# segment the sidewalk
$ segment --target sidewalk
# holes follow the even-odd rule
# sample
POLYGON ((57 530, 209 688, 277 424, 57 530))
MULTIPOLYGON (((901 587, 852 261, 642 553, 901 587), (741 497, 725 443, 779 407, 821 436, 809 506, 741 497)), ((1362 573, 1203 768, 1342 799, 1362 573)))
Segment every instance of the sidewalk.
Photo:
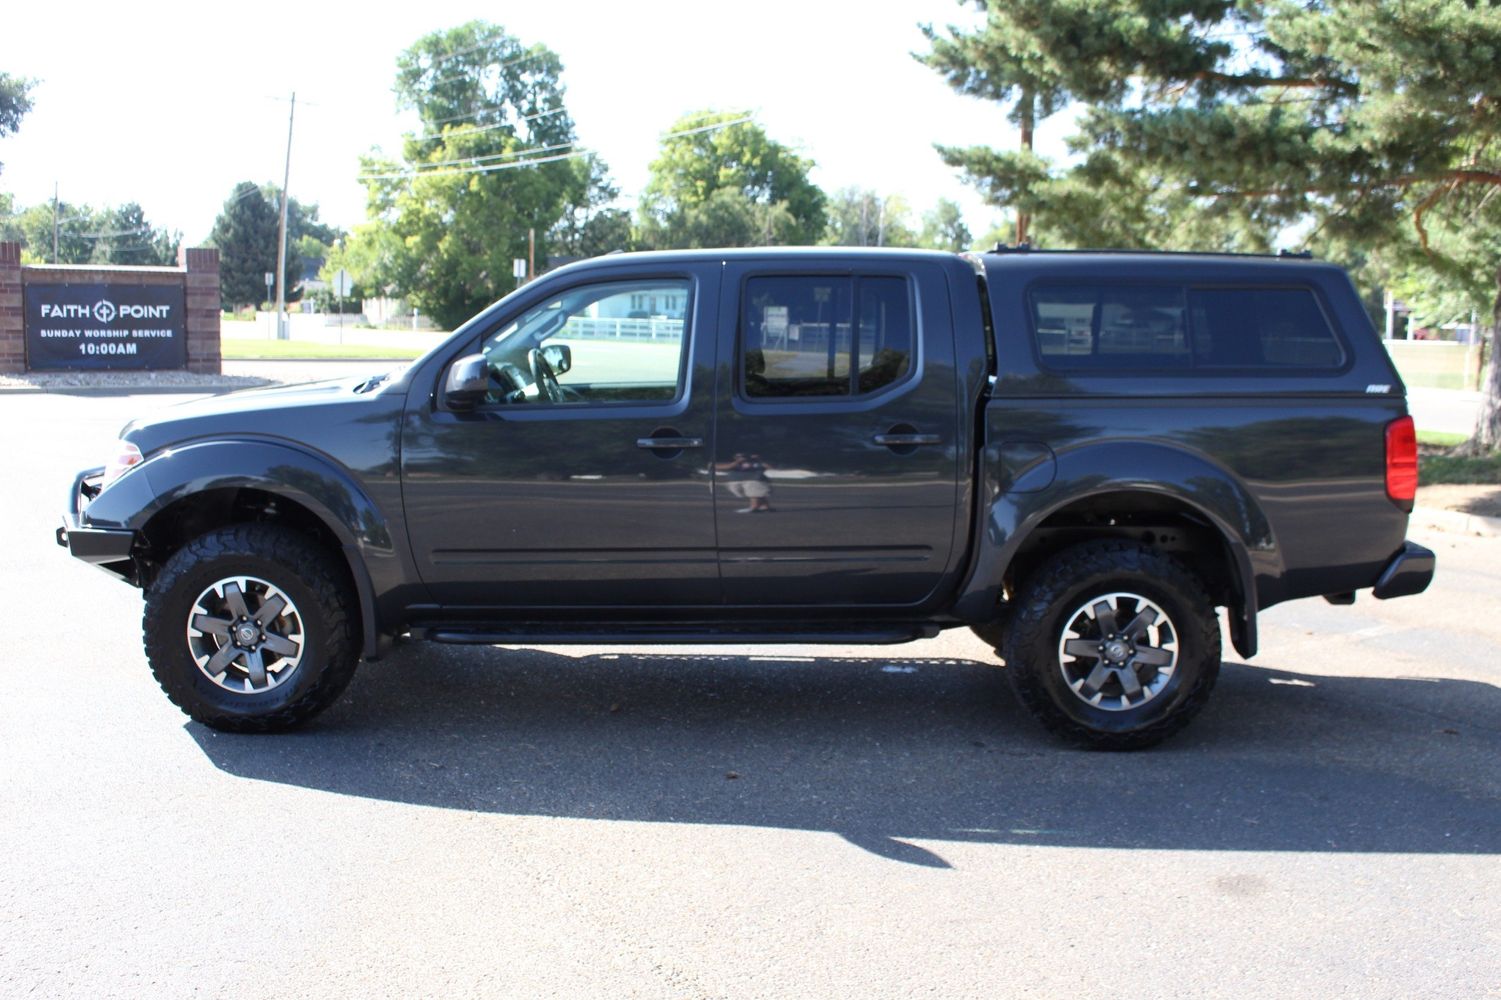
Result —
POLYGON ((1423 388, 1408 388, 1409 409, 1419 430, 1469 435, 1474 430, 1481 403, 1481 393, 1469 391, 1423 388))

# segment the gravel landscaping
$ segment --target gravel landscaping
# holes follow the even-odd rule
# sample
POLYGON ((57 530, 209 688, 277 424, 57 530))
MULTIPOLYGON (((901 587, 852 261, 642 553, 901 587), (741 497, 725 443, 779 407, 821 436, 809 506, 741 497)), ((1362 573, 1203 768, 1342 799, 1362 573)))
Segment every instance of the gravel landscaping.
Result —
POLYGON ((276 380, 257 376, 203 374, 172 370, 156 371, 44 372, 0 374, 0 390, 30 390, 52 391, 73 389, 134 390, 171 390, 216 392, 274 384, 276 380))

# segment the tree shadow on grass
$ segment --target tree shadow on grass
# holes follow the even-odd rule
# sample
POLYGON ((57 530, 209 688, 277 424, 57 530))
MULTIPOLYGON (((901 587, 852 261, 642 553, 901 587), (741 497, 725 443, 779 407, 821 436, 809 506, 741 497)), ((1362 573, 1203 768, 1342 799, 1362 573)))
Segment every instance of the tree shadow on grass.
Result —
POLYGON ((823 830, 896 862, 947 867, 931 841, 1178 850, 1501 853, 1501 690, 1476 682, 1321 677, 1227 663, 1211 706, 1188 730, 1153 752, 1109 754, 1070 750, 1049 739, 1017 706, 997 665, 970 660, 632 653, 574 656, 547 651, 414 646, 364 668, 342 702, 304 730, 276 737, 233 736, 190 723, 188 730, 215 766, 236 776, 394 802, 519 815, 823 830))

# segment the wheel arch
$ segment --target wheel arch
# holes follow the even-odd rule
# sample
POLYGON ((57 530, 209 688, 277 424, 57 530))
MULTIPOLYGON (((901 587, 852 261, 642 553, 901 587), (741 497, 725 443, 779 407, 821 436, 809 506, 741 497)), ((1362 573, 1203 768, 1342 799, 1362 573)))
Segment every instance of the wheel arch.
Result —
POLYGON ((1257 578, 1282 575, 1281 559, 1269 522, 1251 491, 1230 472, 1201 455, 1165 444, 1114 440, 1060 451, 1052 484, 1035 492, 993 490, 994 501, 982 513, 977 558, 956 608, 961 618, 975 623, 989 621, 1018 580, 1034 569, 1049 551, 1094 538, 1128 537, 1172 552, 1199 574, 1217 601, 1230 609, 1231 640, 1242 657, 1256 654, 1257 578), (1163 538, 1165 528, 1177 533, 1176 538, 1163 538))
POLYGON ((352 477, 319 455, 286 444, 252 440, 217 440, 164 451, 134 470, 90 503, 87 513, 92 522, 116 523, 137 532, 135 555, 140 586, 148 587, 161 566, 185 543, 211 529, 239 523, 274 521, 292 528, 338 553, 358 600, 365 658, 378 655, 380 624, 370 566, 372 559, 389 565, 396 553, 387 519, 352 477))

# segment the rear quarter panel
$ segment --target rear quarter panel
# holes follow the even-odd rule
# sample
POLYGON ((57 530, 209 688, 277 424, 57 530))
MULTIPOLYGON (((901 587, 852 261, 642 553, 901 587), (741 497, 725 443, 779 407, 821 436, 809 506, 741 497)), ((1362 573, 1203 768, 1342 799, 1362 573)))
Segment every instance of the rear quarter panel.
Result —
POLYGON ((1385 426, 1406 412, 1404 390, 1344 271, 1330 265, 1297 260, 1197 257, 1038 254, 986 259, 997 352, 997 385, 985 413, 986 461, 982 463, 983 487, 998 511, 992 519, 1022 528, 1081 496, 1118 487, 1168 492, 1203 511, 1244 548, 1251 565, 1259 607, 1294 598, 1371 587, 1406 535, 1407 516, 1385 492, 1385 426), (1029 315, 1028 290, 1041 281, 1099 280, 1302 286, 1313 288, 1345 346, 1346 361, 1338 371, 1302 374, 1187 371, 1181 372, 1064 373, 1047 371, 1036 352, 1029 315), (1054 476, 1044 488, 1018 487, 1018 457, 1029 454, 1015 442, 1037 442, 1058 456, 1054 476))

